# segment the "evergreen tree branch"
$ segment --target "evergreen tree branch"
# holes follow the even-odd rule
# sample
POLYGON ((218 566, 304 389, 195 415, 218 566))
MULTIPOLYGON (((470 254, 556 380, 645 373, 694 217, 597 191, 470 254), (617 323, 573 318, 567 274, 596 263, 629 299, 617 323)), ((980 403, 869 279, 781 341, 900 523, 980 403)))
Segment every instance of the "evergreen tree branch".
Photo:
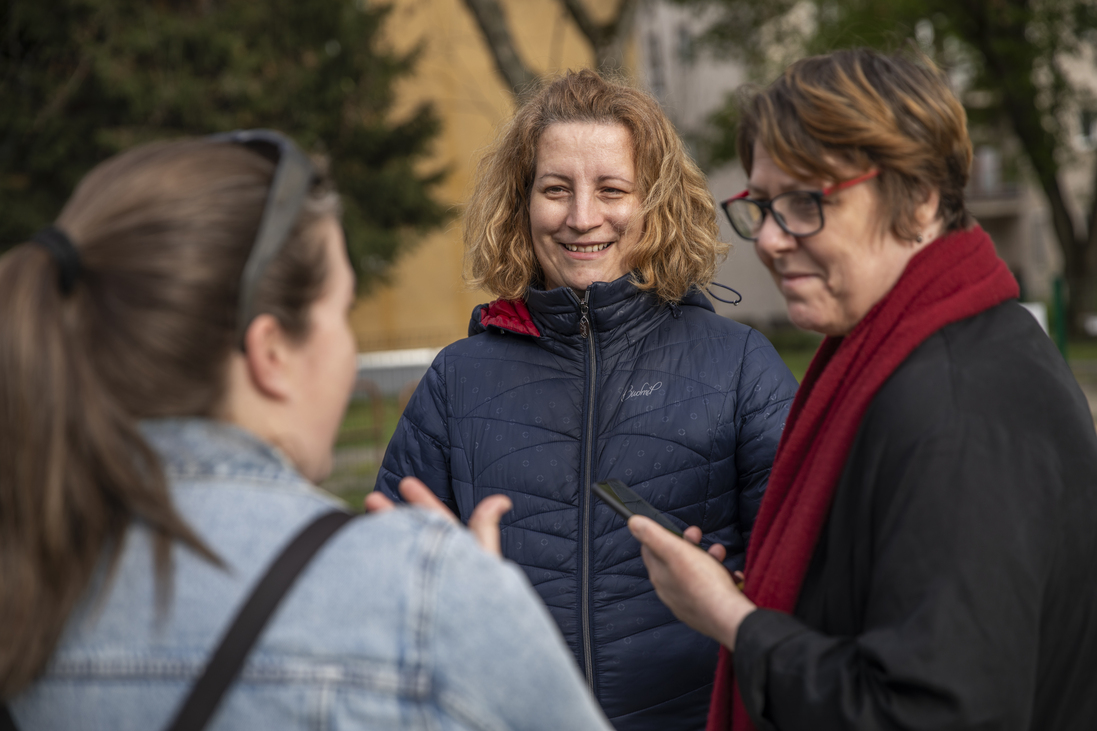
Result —
POLYGON ((63 85, 55 93, 48 104, 41 109, 35 118, 30 128, 32 132, 39 130, 46 121, 63 110, 66 104, 87 78, 91 68, 92 57, 86 53, 81 56, 76 68, 63 85))

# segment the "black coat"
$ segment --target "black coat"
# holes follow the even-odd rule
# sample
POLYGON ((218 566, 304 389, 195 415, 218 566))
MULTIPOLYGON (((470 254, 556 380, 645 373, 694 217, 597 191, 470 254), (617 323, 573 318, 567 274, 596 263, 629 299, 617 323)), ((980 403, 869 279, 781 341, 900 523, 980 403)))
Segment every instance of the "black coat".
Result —
POLYGON ((830 513, 803 584, 794 617, 763 609, 748 616, 737 634, 734 664, 742 695, 758 729, 1019 729, 1091 730, 1097 728, 1097 435, 1084 397, 1059 353, 1033 320, 1014 300, 942 329, 916 349, 877 393, 864 417, 840 479, 830 513))

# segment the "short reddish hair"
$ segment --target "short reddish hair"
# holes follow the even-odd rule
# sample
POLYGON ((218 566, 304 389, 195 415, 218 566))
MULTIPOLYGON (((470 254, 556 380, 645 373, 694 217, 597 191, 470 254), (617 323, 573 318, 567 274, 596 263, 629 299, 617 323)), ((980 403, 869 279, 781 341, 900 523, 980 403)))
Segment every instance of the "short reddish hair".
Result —
POLYGON ((764 89, 753 87, 745 92, 737 144, 740 158, 748 176, 752 168, 755 142, 760 143, 782 170, 795 177, 837 181, 844 177, 842 168, 879 169, 877 184, 884 203, 885 223, 900 239, 912 239, 919 233, 914 211, 932 188, 940 192, 938 212, 946 231, 965 228, 972 222, 965 208, 963 193, 970 172, 972 152, 964 108, 951 90, 943 73, 926 56, 885 55, 869 49, 852 49, 804 59, 789 66, 780 78, 764 89))

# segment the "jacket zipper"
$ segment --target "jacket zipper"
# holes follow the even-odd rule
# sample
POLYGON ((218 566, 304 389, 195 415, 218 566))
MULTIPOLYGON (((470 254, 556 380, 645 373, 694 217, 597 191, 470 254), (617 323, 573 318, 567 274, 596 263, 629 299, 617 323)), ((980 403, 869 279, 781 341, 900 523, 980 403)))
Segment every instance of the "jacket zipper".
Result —
POLYGON ((587 340, 589 357, 588 380, 588 396, 583 473, 581 482, 583 509, 582 534, 582 567, 581 586, 582 634, 586 680, 591 693, 594 694, 594 677, 592 663, 592 646, 590 628, 590 542, 592 459, 593 445, 595 392, 597 362, 594 339, 591 335, 591 327, 588 304, 590 292, 587 288, 580 305, 580 333, 582 338, 587 340))

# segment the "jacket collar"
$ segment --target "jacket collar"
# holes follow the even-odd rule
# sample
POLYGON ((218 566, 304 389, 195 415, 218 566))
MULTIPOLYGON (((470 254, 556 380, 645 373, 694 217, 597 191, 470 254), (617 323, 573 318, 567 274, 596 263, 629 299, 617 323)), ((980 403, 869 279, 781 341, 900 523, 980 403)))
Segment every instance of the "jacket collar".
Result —
MULTIPOLYGON (((470 322, 469 335, 474 335, 491 328, 515 334, 564 340, 581 338, 581 298, 567 286, 547 291, 531 285, 525 300, 500 300, 475 308, 470 322)), ((691 290, 679 303, 667 305, 662 303, 652 294, 638 290, 626 275, 612 282, 594 282, 586 291, 588 310, 587 318, 592 332, 604 341, 626 334, 633 337, 656 326, 668 317, 678 318, 682 307, 700 307, 713 311, 711 303, 697 290, 691 290)))
POLYGON ((248 431, 227 422, 196 417, 145 419, 140 424, 141 433, 158 454, 168 476, 174 478, 218 476, 243 476, 260 477, 290 482, 305 482, 294 466, 282 451, 248 431))

